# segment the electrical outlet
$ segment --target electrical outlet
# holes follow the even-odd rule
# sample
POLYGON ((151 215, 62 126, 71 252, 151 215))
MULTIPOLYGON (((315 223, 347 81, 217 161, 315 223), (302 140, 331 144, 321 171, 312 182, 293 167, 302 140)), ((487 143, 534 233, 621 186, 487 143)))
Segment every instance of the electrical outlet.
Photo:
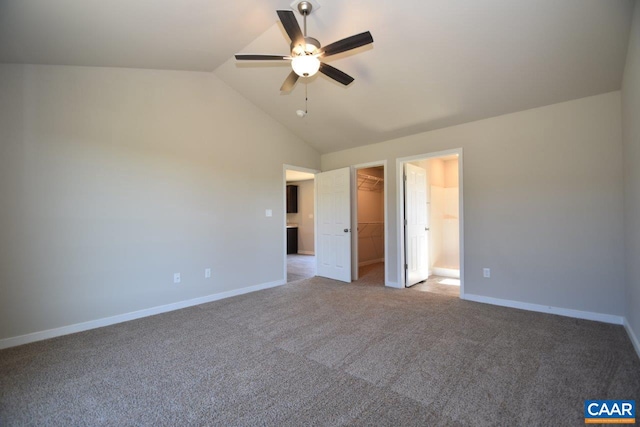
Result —
POLYGON ((265 212, 265 216, 268 217, 272 217, 273 215, 273 213, 271 209, 266 209, 265 212))
POLYGON ((490 278, 491 276, 491 272, 490 268, 483 268, 483 277, 486 278, 490 278))
POLYGON ((206 268, 204 274, 204 276, 206 279, 211 278, 211 268, 206 268))
POLYGON ((178 284, 181 283, 181 274, 179 273, 174 273, 174 284, 178 284))

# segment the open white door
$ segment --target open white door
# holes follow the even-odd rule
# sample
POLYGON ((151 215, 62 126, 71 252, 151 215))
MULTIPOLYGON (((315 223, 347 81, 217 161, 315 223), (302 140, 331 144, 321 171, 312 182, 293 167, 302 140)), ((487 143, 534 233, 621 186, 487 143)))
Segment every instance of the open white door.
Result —
POLYGON ((429 262, 428 245, 427 200, 427 181, 426 170, 406 162, 405 167, 405 230, 406 236, 405 240, 406 250, 405 254, 406 266, 406 286, 410 286, 427 279, 429 262))
POLYGON ((317 275, 346 282, 351 282, 351 225, 350 192, 350 168, 345 168, 316 174, 317 214, 316 220, 318 233, 317 240, 317 275))

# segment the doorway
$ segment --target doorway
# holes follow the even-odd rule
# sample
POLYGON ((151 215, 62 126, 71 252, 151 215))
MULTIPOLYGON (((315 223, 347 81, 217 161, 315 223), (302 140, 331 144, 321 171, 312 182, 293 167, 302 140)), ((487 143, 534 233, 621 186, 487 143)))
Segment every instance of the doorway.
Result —
POLYGON ((287 283, 315 276, 316 272, 315 239, 316 232, 315 223, 316 202, 315 189, 315 170, 285 165, 284 169, 285 217, 284 279, 287 283))
MULTIPOLYGON (((387 175, 386 160, 320 172, 315 175, 316 193, 316 236, 315 243, 317 262, 316 275, 348 283, 359 278, 359 263, 364 267, 377 264, 375 277, 370 277, 373 285, 389 286, 388 262, 386 258, 388 237, 387 185, 387 175), (383 209, 374 211, 371 216, 362 217, 358 221, 358 184, 360 184, 361 196, 366 193, 370 199, 379 201, 375 205, 383 209), (363 240, 368 240, 367 245, 376 245, 361 248, 366 259, 359 260, 359 242, 363 240), (363 231, 363 239, 359 235, 359 229, 363 231), (365 224, 368 229, 364 230, 365 224)), ((375 268, 371 266, 367 273, 375 268)), ((366 207, 363 211, 367 216, 366 207)))
POLYGON ((384 162, 379 162, 354 166, 354 206, 353 221, 356 226, 353 241, 353 280, 382 286, 386 285, 386 266, 385 262, 386 246, 386 187, 385 182, 386 170, 384 162))
POLYGON ((418 290, 463 297, 464 293, 463 280, 463 250, 462 203, 463 199, 462 184, 462 150, 458 149, 407 158, 398 159, 400 216, 399 218, 401 267, 400 280, 403 285, 418 290))

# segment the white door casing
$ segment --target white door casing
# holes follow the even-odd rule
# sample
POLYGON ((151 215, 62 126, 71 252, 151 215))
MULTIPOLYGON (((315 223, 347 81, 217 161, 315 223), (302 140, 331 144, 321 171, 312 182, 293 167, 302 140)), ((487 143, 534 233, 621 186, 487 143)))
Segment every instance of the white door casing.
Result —
POLYGON ((346 282, 351 282, 351 213, 350 190, 350 168, 345 168, 316 174, 317 214, 316 220, 318 232, 317 239, 317 275, 346 282))
POLYGON ((428 278, 429 260, 428 220, 427 213, 427 181, 426 170, 406 162, 405 167, 405 238, 406 286, 411 286, 428 278))

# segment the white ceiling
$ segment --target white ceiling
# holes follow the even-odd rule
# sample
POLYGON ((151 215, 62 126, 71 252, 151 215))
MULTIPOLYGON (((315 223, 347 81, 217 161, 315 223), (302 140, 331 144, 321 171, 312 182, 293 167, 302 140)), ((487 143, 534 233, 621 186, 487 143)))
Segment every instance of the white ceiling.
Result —
POLYGON ((161 69, 203 71, 211 71, 227 60, 240 48, 253 40, 275 22, 275 9, 289 4, 276 0, 263 0, 251 2, 246 0, 0 0, 0 62, 161 69))
POLYGON ((278 91, 289 71, 287 64, 237 63, 232 53, 288 54, 289 43, 274 10, 289 8, 290 0, 233 1, 183 0, 0 0, 0 62, 34 63, 211 71, 322 153, 378 142, 419 132, 620 89, 634 1, 628 0, 408 0, 402 2, 362 0, 319 0, 321 7, 308 18, 308 33, 324 44, 370 29, 374 44, 332 57, 327 62, 356 78, 350 86, 344 87, 319 74, 308 80, 309 114, 301 120, 294 111, 304 108, 304 78, 289 95, 278 91))

